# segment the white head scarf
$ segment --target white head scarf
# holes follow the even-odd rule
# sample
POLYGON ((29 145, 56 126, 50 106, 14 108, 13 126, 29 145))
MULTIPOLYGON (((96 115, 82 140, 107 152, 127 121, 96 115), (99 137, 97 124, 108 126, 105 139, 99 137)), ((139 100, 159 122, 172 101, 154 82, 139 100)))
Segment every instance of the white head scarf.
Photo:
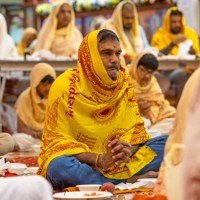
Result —
POLYGON ((11 37, 8 35, 7 30, 7 25, 4 17, 0 12, 0 59, 5 59, 9 58, 16 57, 18 56, 16 48, 14 43, 11 37))

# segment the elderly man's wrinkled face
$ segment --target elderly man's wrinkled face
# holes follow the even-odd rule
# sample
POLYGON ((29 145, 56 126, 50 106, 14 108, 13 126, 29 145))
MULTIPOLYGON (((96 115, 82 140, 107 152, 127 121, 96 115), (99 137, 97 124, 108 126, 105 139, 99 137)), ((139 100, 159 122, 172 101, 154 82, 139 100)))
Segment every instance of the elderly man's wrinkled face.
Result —
POLYGON ((71 9, 69 5, 67 4, 63 4, 60 8, 59 13, 58 11, 57 17, 58 23, 57 28, 61 28, 65 27, 70 23, 71 17, 71 9))
POLYGON ((128 9, 124 8, 123 10, 122 8, 122 17, 123 27, 127 29, 131 29, 134 18, 134 15, 132 7, 131 10, 129 7, 128 9))
POLYGON ((98 43, 98 48, 102 61, 107 72, 109 76, 112 80, 116 80, 120 69, 120 59, 121 49, 119 43, 119 41, 111 39, 109 39, 99 42, 98 43))
POLYGON ((181 32, 182 24, 182 17, 178 15, 171 15, 170 18, 170 29, 171 33, 176 34, 180 33, 181 32))

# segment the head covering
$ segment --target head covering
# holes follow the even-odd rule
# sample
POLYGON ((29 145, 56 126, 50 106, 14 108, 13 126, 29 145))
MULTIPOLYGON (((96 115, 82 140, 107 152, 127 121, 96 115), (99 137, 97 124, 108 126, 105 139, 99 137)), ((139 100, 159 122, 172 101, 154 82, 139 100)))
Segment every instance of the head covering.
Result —
MULTIPOLYGON (((180 156, 176 156, 175 151, 171 154, 171 149, 175 149, 179 148, 180 150, 180 146, 184 144, 185 133, 186 123, 187 125, 186 118, 188 110, 189 109, 190 109, 194 102, 194 98, 199 92, 200 69, 200 68, 199 68, 191 75, 190 79, 187 82, 182 93, 177 109, 176 116, 173 128, 171 131, 167 141, 166 144, 165 148, 164 159, 167 157, 169 159, 173 158, 173 162, 177 164, 178 163, 182 162, 182 158, 180 156)), ((160 169, 158 181, 155 188, 155 192, 164 193, 162 194, 166 193, 166 166, 165 162, 163 162, 160 169)), ((193 134, 191 131, 193 130, 191 129, 190 133, 193 134)), ((173 182, 169 183, 173 185, 173 182)), ((186 136, 189 137, 193 137, 191 136, 186 136)), ((184 176, 184 180, 185 182, 185 178, 184 176)))
POLYGON ((32 28, 33 27, 29 27, 25 29, 21 39, 18 45, 17 46, 17 50, 19 55, 23 56, 26 48, 28 48, 30 44, 31 44, 29 40, 31 39, 29 39, 30 35, 36 36, 35 37, 36 40, 37 33, 36 29, 32 28))
POLYGON ((37 50, 43 49, 51 51, 55 54, 58 55, 70 56, 70 54, 77 53, 78 48, 82 40, 82 35, 79 30, 75 27, 75 15, 72 7, 68 1, 66 0, 62 0, 57 2, 55 7, 51 14, 49 15, 41 29, 39 33, 37 42, 36 49, 37 50), (67 27, 57 30, 57 25, 58 21, 57 19, 57 15, 60 9, 60 7, 64 4, 66 4, 70 6, 71 10, 71 19, 67 27), (62 39, 64 39, 64 41, 56 41, 55 37, 60 37, 58 36, 62 36, 62 39))
MULTIPOLYGON (((153 35, 151 43, 152 46, 157 48, 160 50, 161 50, 170 44, 177 36, 177 34, 175 34, 171 33, 170 26, 170 18, 171 12, 175 10, 179 10, 181 12, 176 6, 169 8, 163 20, 163 22, 161 28, 153 35)), ((187 38, 185 39, 191 40, 193 44, 194 45, 192 45, 195 50, 196 54, 200 53, 199 52, 199 43, 197 34, 191 28, 186 26, 184 16, 182 16, 182 23, 181 32, 179 32, 187 38)), ((170 53, 170 54, 174 55, 178 55, 178 46, 174 46, 170 53)))
POLYGON ((47 103, 47 99, 43 98, 43 100, 37 93, 36 88, 40 82, 46 75, 50 75, 51 76, 55 79, 56 78, 56 74, 54 69, 48 64, 44 63, 39 63, 34 66, 30 74, 30 87, 25 90, 19 97, 15 105, 17 114, 18 116, 26 125, 34 130, 39 130, 37 131, 43 130, 44 122, 44 116, 47 103))
POLYGON ((134 2, 130 2, 129 0, 123 0, 125 1, 121 1, 116 7, 112 15, 112 18, 103 23, 101 27, 104 28, 110 29, 114 31, 116 33, 120 40, 120 45, 122 49, 122 53, 124 54, 128 54, 132 59, 135 55, 135 54, 140 52, 143 48, 142 40, 140 34, 138 26, 139 27, 138 19, 137 10, 134 2), (124 30, 122 18, 122 9, 125 4, 129 4, 132 6, 133 10, 134 17, 131 29, 130 30, 130 37, 131 41, 129 41, 129 40, 124 32, 124 30))
POLYGON ((9 58, 16 57, 18 56, 17 51, 15 47, 14 43, 11 37, 8 35, 7 30, 7 25, 4 17, 0 12, 0 59, 5 59, 9 58))
MULTIPOLYGON (((62 155, 71 155, 86 152, 92 152, 97 154, 101 154, 106 152, 108 141, 119 134, 122 140, 128 142, 133 145, 143 143, 149 139, 150 135, 146 133, 143 122, 139 114, 138 108, 133 89, 132 84, 128 75, 124 70, 120 70, 116 81, 110 78, 102 62, 97 46, 97 36, 100 30, 96 30, 89 33, 82 42, 79 49, 77 69, 69 69, 57 78, 51 88, 48 100, 48 104, 45 121, 41 150, 38 162, 40 167, 38 173, 46 177, 46 171, 48 166, 52 159, 62 155)), ((108 178, 122 179, 130 177, 142 168, 147 164, 152 161, 156 154, 151 149, 144 146, 139 149, 135 155, 131 158, 131 162, 124 164, 119 167, 114 167, 108 172, 101 172, 108 178), (132 167, 134 163, 134 168, 132 167)))
POLYGON ((43 178, 43 177, 34 175, 36 176, 28 176, 12 177, 6 178, 0 181, 0 192, 1 200, 9 200, 13 199, 18 200, 24 199, 29 200, 53 200, 52 195, 52 188, 48 181, 43 178))
POLYGON ((172 117, 175 114, 176 110, 174 107, 170 106, 169 102, 164 98, 164 96, 155 76, 153 76, 148 84, 144 86, 141 86, 138 82, 138 75, 137 70, 138 64, 140 60, 144 55, 148 53, 149 55, 149 52, 142 52, 137 55, 132 61, 128 69, 129 73, 131 76, 133 80, 134 91, 137 99, 143 99, 147 101, 151 104, 151 107, 149 112, 147 116, 142 116, 149 119, 154 124, 159 121, 163 119, 168 117, 172 117))

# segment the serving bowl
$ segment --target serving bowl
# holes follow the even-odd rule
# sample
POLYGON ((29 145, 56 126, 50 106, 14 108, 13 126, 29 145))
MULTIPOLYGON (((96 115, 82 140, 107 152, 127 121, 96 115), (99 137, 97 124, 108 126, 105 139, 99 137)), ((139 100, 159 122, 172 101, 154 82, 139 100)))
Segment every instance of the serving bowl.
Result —
POLYGON ((7 170, 12 173, 14 173, 20 175, 24 174, 24 172, 27 168, 28 167, 24 164, 18 163, 10 163, 10 164, 7 170))
POLYGON ((79 191, 98 191, 101 186, 100 184, 84 184, 82 185, 77 185, 75 186, 79 188, 79 191))

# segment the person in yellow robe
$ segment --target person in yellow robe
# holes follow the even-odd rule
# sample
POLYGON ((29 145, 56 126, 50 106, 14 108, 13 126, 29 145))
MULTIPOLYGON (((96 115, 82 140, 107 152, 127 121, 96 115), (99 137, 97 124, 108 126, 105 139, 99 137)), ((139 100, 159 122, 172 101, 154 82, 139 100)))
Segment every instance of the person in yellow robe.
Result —
POLYGON ((83 38, 81 33, 75 25, 75 15, 72 7, 67 0, 61 0, 63 1, 58 1, 58 2, 55 7, 51 14, 49 15, 41 29, 39 33, 37 42, 36 47, 36 51, 41 50, 45 50, 49 51, 56 56, 63 56, 68 58, 69 59, 77 59, 77 54, 79 46, 83 38))
POLYGON ((25 53, 27 53, 31 54, 33 52, 34 48, 34 47, 32 42, 36 40, 37 36, 37 32, 36 29, 32 28, 33 27, 29 27, 25 29, 21 39, 17 46, 17 49, 19 56, 24 56, 25 53))
POLYGON ((69 69, 58 77, 52 85, 49 95, 41 148, 38 161, 39 167, 38 173, 48 179, 55 189, 62 189, 69 186, 74 186, 78 184, 87 184, 95 183, 102 184, 106 182, 111 182, 115 184, 126 181, 134 175, 142 175, 152 171, 155 176, 159 168, 166 139, 166 136, 151 139, 150 135, 146 133, 143 121, 140 116, 137 103, 134 92, 132 81, 120 64, 120 57, 121 49, 119 45, 119 39, 115 33, 106 29, 91 31, 83 40, 79 49, 77 68, 69 69))
POLYGON ((199 98, 200 100, 199 93, 200 87, 199 83, 200 77, 200 67, 191 75, 185 86, 180 100, 178 105, 177 110, 175 121, 172 129, 166 143, 164 157, 161 167, 159 171, 159 175, 157 181, 154 191, 157 193, 167 194, 169 200, 178 199, 198 199, 199 195, 199 159, 198 152, 199 146, 198 142, 199 138, 199 124, 198 126, 199 118, 199 98))
POLYGON ((137 55, 132 61, 127 70, 128 70, 129 73, 133 80, 133 84, 134 90, 136 96, 140 111, 141 116, 150 120, 152 125, 166 118, 173 117, 174 117, 175 113, 176 113, 176 109, 170 105, 168 101, 164 96, 155 76, 153 74, 157 69, 159 64, 157 59, 152 53, 146 52, 142 52, 137 55))
POLYGON ((27 150, 28 146, 27 144, 39 142, 42 136, 44 126, 45 112, 47 103, 47 99, 50 87, 56 76, 55 70, 48 64, 44 63, 38 63, 32 68, 30 75, 30 86, 24 91, 19 96, 15 105, 15 109, 17 114, 17 133, 13 135, 18 145, 20 150, 27 150))
MULTIPOLYGON (((169 55, 177 56, 184 59, 187 56, 191 54, 194 55, 200 53, 198 36, 193 29, 185 25, 185 21, 184 17, 183 12, 176 7, 172 7, 168 9, 168 10, 163 20, 162 26, 153 36, 151 41, 151 45, 159 50, 162 54, 169 55)), ((167 95, 169 98, 176 99, 176 107, 180 97, 183 89, 186 82, 194 70, 188 69, 178 69, 168 72, 166 72, 166 76, 170 79, 170 89, 167 95)))
POLYGON ((189 54, 199 54, 200 50, 199 47, 199 43, 198 36, 193 29, 185 25, 185 21, 183 13, 176 7, 171 7, 167 12, 165 17, 164 17, 162 25, 160 29, 152 36, 151 45, 156 48, 162 53, 166 55, 178 55, 178 51, 181 44, 187 40, 190 40, 192 45, 190 49, 189 50, 189 54))
POLYGON ((150 50, 150 46, 145 33, 144 29, 139 25, 137 9, 135 3, 131 2, 127 0, 124 0, 119 3, 114 10, 114 11, 111 18, 102 23, 101 28, 104 28, 109 29, 115 32, 119 38, 122 50, 122 53, 127 61, 127 62, 131 60, 136 54, 140 52, 144 49, 149 48, 150 50))

